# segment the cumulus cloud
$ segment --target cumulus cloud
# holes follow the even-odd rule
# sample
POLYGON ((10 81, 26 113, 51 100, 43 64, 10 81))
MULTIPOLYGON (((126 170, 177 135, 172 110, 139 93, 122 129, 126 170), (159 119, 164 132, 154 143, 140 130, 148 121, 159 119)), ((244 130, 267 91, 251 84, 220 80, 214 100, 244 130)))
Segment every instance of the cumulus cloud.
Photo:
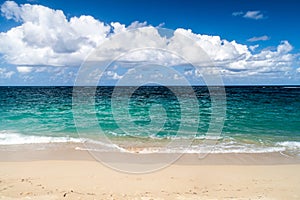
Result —
POLYGON ((2 15, 6 17, 8 19, 14 19, 16 21, 20 21, 21 19, 20 12, 21 12, 20 8, 17 3, 16 3, 13 1, 6 1, 1 7, 1 11, 2 15))
POLYGON ((2 15, 8 19, 12 19, 18 22, 21 22, 21 25, 13 28, 6 32, 0 33, 0 51, 10 63, 18 65, 51 65, 55 66, 68 65, 78 65, 85 57, 89 53, 91 49, 99 45, 106 38, 110 31, 111 27, 95 19, 91 16, 87 16, 73 17, 68 20, 61 10, 54 10, 43 6, 26 4, 19 5, 11 1, 6 1, 1 7, 2 15))
POLYGON ((147 26, 147 22, 145 21, 143 22, 135 21, 131 23, 128 27, 128 29, 134 29, 138 28, 145 27, 147 26))
POLYGON ((125 25, 123 24, 118 23, 120 22, 113 22, 110 24, 115 34, 116 33, 120 33, 126 31, 125 25))
POLYGON ((270 39, 270 37, 266 35, 258 37, 253 37, 247 40, 250 42, 263 41, 271 40, 270 39))
MULTIPOLYGON (((222 71, 224 75, 234 75, 245 76, 281 72, 292 70, 292 65, 296 55, 291 53, 293 46, 287 41, 283 41, 277 46, 275 50, 267 49, 254 53, 252 52, 259 46, 249 46, 237 43, 236 41, 230 41, 222 39, 218 36, 212 36, 196 34, 190 30, 180 29, 176 29, 171 38, 162 37, 154 27, 146 27, 130 32, 126 32, 120 35, 109 43, 108 46, 102 46, 101 51, 95 53, 97 57, 98 61, 109 57, 113 58, 132 49, 147 47, 152 47, 149 49, 145 49, 129 53, 125 56, 121 57, 120 60, 130 62, 149 62, 158 63, 162 65, 180 65, 187 64, 187 61, 200 66, 204 66, 208 64, 211 72, 222 71), (169 55, 168 52, 176 52, 176 54, 169 55), (204 51, 199 53, 199 47, 204 51), (161 49, 165 49, 166 51, 157 50, 156 48, 161 49)), ((202 72, 194 72, 190 71, 183 74, 190 75, 194 74, 200 76, 202 72)))
MULTIPOLYGON (((5 32, 0 32, 0 52, 8 63, 16 65, 19 73, 28 74, 40 66, 55 66, 59 68, 63 66, 80 66, 89 53, 100 45, 101 51, 96 50, 89 58, 96 61, 103 61, 118 57, 122 53, 132 49, 145 48, 142 50, 130 53, 121 58, 122 66, 126 66, 131 62, 157 62, 163 65, 174 66, 183 65, 187 61, 201 65, 205 62, 212 61, 215 65, 209 70, 214 71, 220 71, 225 75, 233 75, 245 76, 270 73, 284 72, 292 69, 292 65, 296 55, 291 53, 293 46, 287 41, 283 41, 274 50, 266 49, 253 53, 259 45, 249 46, 234 41, 229 41, 218 36, 197 34, 189 30, 179 28, 170 34, 161 33, 157 28, 147 24, 147 22, 134 22, 127 27, 119 22, 114 22, 107 24, 98 20, 91 16, 84 15, 67 19, 63 11, 51 9, 44 6, 27 4, 19 5, 12 1, 6 1, 1 7, 1 14, 9 20, 15 20, 21 24, 5 32), (199 54, 199 47, 203 48, 203 52, 199 54)), ((236 12, 231 15, 255 19, 265 18, 260 11, 249 11, 245 12, 236 12)), ((122 73, 111 70, 104 73, 109 77, 116 80, 122 78, 122 73)), ((198 76, 202 72, 187 70, 182 73, 188 76, 198 76)), ((249 41, 269 40, 268 36, 249 38, 249 41)), ((101 74, 104 70, 95 68, 98 72, 90 71, 91 74, 101 74)))

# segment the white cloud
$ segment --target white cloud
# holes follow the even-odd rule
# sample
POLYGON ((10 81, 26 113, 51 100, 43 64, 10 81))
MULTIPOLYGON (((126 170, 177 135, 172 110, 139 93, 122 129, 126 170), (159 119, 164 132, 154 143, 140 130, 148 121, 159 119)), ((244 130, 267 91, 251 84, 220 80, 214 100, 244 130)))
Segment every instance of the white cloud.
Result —
POLYGON ((184 75, 188 76, 192 76, 193 74, 193 70, 186 70, 185 72, 184 70, 184 75))
POLYGON ((117 80, 122 78, 122 76, 117 74, 116 72, 112 71, 108 71, 104 74, 106 75, 110 78, 114 80, 117 80))
POLYGON ((79 65, 92 49, 104 41, 110 31, 111 27, 90 16, 71 17, 69 21, 61 10, 54 10, 43 6, 26 4, 19 5, 14 2, 8 1, 1 6, 1 13, 8 19, 12 19, 21 23, 21 25, 13 28, 6 32, 0 33, 0 52, 5 55, 8 62, 18 65, 51 65, 55 66, 68 65, 79 65))
MULTIPOLYGON (((232 61, 241 59, 241 57, 245 57, 250 55, 251 54, 248 49, 249 48, 245 45, 239 44, 235 41, 230 42, 226 40, 222 39, 218 36, 211 36, 192 33, 192 30, 178 29, 174 31, 176 32, 175 33, 186 36, 194 40, 197 46, 198 44, 208 55, 214 62, 222 62, 230 60, 232 60, 232 61)), ((190 49, 188 52, 186 48, 191 48, 192 50, 191 44, 181 44, 178 49, 179 53, 181 49, 181 55, 190 59, 196 61, 199 59, 199 55, 192 55, 190 49)), ((182 41, 186 43, 186 40, 182 41)))
POLYGON ((250 42, 262 41, 266 41, 270 39, 271 38, 266 35, 262 35, 264 36, 257 37, 253 37, 247 40, 250 42))
POLYGON ((259 46, 258 44, 254 45, 249 46, 249 48, 251 51, 255 51, 259 46))
POLYGON ((240 11, 236 12, 233 12, 232 15, 235 16, 239 16, 244 14, 244 12, 240 11))
POLYGON ((263 19, 264 17, 263 13, 260 11, 248 11, 242 16, 245 18, 253 19, 257 20, 259 19, 263 19))
POLYGON ((0 78, 9 79, 13 76, 12 75, 16 74, 15 73, 14 71, 10 71, 5 68, 0 68, 0 78))
POLYGON ((113 28, 114 33, 120 33, 126 31, 125 25, 123 24, 118 23, 120 22, 113 22, 110 24, 113 28))
POLYGON ((3 15, 8 19, 14 19, 15 21, 19 21, 21 20, 20 11, 21 13, 20 8, 18 5, 18 4, 13 1, 6 1, 1 7, 1 11, 2 15, 3 15))
POLYGON ((145 27, 147 26, 147 22, 145 21, 143 22, 135 21, 131 23, 128 27, 128 29, 134 29, 138 28, 145 27))
POLYGON ((298 67, 296 71, 299 73, 300 73, 300 66, 299 69, 298 67))
MULTIPOLYGON (((119 22, 114 22, 106 24, 90 16, 86 16, 72 17, 68 20, 62 11, 48 8, 44 6, 27 4, 19 5, 14 2, 8 2, 4 3, 1 7, 1 13, 8 19, 12 19, 21 23, 20 25, 0 34, 0 52, 4 57, 8 63, 17 65, 18 72, 25 74, 40 66, 79 66, 90 52, 101 44, 101 52, 95 51, 96 56, 89 58, 103 61, 115 58, 124 52, 134 49, 148 47, 152 47, 149 49, 145 49, 128 54, 122 57, 124 67, 129 61, 146 62, 157 62, 163 65, 180 65, 187 61, 200 64, 209 60, 213 61, 215 67, 210 67, 212 72, 220 71, 227 76, 248 76, 260 74, 275 73, 279 73, 292 70, 292 65, 296 55, 291 53, 293 48, 288 41, 284 41, 280 44, 274 50, 266 49, 259 51, 255 51, 258 45, 250 46, 223 39, 219 36, 215 36, 196 34, 189 30, 177 28, 170 37, 166 37, 160 34, 155 27, 147 25, 147 22, 134 22, 127 27, 119 22), (111 40, 110 43, 104 43, 114 35, 118 38, 111 40), (200 56, 198 50, 200 46, 205 51, 200 56), (170 55, 170 52, 176 52, 176 54, 170 55), (143 27, 135 30, 133 28, 143 27)), ((258 19, 264 18, 263 14, 259 11, 248 11, 247 13, 239 12, 232 14, 235 16, 242 15, 249 18, 258 19)), ((118 70, 106 71, 106 75, 112 79, 118 79, 122 78, 118 70)), ((194 76, 201 75, 199 71, 188 70, 182 73, 188 76, 194 76)), ((249 39, 253 41, 264 40, 268 39, 268 35, 249 39)), ((101 74, 103 70, 99 69, 97 73, 90 70, 90 73, 101 74)))
POLYGON ((33 69, 33 67, 23 66, 17 66, 17 71, 20 73, 25 73, 23 74, 27 73, 30 73, 33 69))
POLYGON ((157 28, 163 28, 165 25, 165 23, 163 22, 161 23, 160 24, 155 27, 157 28))
MULTIPOLYGON (((184 64, 188 61, 201 65, 206 62, 210 65, 209 59, 211 59, 215 67, 211 67, 210 72, 215 73, 218 71, 222 71, 224 75, 231 75, 245 76, 281 72, 292 70, 292 64, 296 56, 290 53, 293 48, 288 41, 284 41, 274 50, 265 50, 255 53, 252 52, 259 46, 249 46, 237 43, 236 41, 228 41, 217 36, 212 36, 197 34, 193 33, 191 30, 179 29, 175 29, 173 36, 168 39, 161 37, 156 29, 152 27, 147 27, 130 32, 126 32, 120 35, 116 38, 107 46, 102 47, 107 51, 97 52, 98 60, 101 53, 106 53, 99 59, 112 57, 113 58, 122 53, 137 48, 150 47, 168 50, 166 52, 157 50, 145 49, 130 53, 120 59, 124 61, 153 62, 165 65, 179 65, 184 64), (199 45, 209 57, 199 54, 199 45), (186 60, 179 59, 179 57, 175 55, 170 56, 167 52, 174 52, 186 60)), ((187 72, 184 74, 188 75, 197 74, 197 73, 187 72)))
POLYGON ((234 12, 233 11, 232 16, 241 16, 245 18, 258 20, 260 19, 264 19, 265 17, 261 11, 255 10, 257 11, 249 11, 245 12, 241 11, 234 12))

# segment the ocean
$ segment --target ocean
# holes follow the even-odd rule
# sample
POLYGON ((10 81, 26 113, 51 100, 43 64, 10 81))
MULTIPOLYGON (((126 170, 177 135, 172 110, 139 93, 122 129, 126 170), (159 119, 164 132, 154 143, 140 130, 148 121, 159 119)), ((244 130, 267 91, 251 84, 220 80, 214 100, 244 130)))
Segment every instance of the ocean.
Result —
MULTIPOLYGON (((0 145, 4 151, 6 146, 16 145, 31 144, 33 149, 36 144, 43 144, 47 145, 69 143, 75 144, 88 143, 100 144, 94 151, 128 151, 138 148, 140 153, 149 153, 156 152, 170 153, 174 152, 197 153, 258 153, 279 152, 285 155, 300 157, 300 87, 288 86, 225 86, 226 96, 224 122, 220 122, 223 127, 221 133, 208 134, 212 113, 212 102, 208 88, 201 86, 193 86, 193 95, 184 87, 143 86, 135 89, 131 95, 132 87, 126 87, 117 88, 122 92, 114 96, 114 87, 106 86, 96 87, 94 93, 90 94, 93 98, 93 102, 84 102, 93 106, 93 112, 87 111, 84 106, 77 106, 74 112, 74 96, 73 87, 0 87, 0 145), (180 141, 190 140, 190 143, 179 143, 175 146, 167 146, 173 140, 180 141), (123 97, 128 104, 120 103, 123 97), (196 97, 196 101, 191 101, 192 97, 196 97)), ((77 94, 81 92, 85 93, 85 86, 76 90, 77 94)), ((86 150, 78 146, 77 150, 86 150)))

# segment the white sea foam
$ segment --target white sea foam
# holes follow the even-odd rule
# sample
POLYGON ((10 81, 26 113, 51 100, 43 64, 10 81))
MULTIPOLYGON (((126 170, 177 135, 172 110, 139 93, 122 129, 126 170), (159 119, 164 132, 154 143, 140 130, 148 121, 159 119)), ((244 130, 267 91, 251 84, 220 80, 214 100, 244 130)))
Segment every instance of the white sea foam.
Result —
POLYGON ((99 148, 82 147, 75 147, 75 150, 84 151, 102 152, 131 152, 127 150, 117 146, 116 144, 115 148, 101 148, 97 147, 99 148))
POLYGON ((246 147, 234 148, 206 147, 191 147, 187 148, 182 148, 170 149, 146 148, 138 152, 147 154, 152 153, 186 153, 190 154, 201 153, 201 154, 206 153, 218 154, 237 153, 265 153, 280 152, 285 151, 285 147, 260 147, 252 148, 246 147))
POLYGON ((275 143, 279 146, 282 146, 287 148, 288 149, 292 149, 296 150, 300 149, 300 142, 296 141, 283 141, 285 142, 281 142, 275 143))
MULTIPOLYGON (((263 153, 282 152, 286 150, 286 148, 284 147, 269 147, 257 146, 246 144, 234 144, 230 143, 217 144, 216 146, 198 145, 191 146, 186 148, 186 147, 167 148, 165 147, 156 147, 136 148, 138 149, 132 148, 132 150, 127 150, 116 145, 114 146, 115 150, 123 152, 137 152, 141 154, 162 153, 189 153, 187 154, 204 153, 222 154, 231 153, 263 153)), ((109 149, 105 148, 91 148, 88 146, 84 148, 80 147, 77 147, 76 150, 83 150, 90 151, 105 152, 110 151, 109 149)))
POLYGON ((225 137, 213 135, 200 136, 196 136, 193 134, 190 135, 185 135, 187 136, 179 135, 181 136, 176 135, 172 136, 162 136, 150 135, 149 137, 153 139, 172 139, 177 140, 186 139, 190 140, 190 139, 209 140, 220 140, 224 138, 225 137))
POLYGON ((12 131, 0 131, 0 145, 12 145, 33 144, 37 144, 58 143, 84 143, 88 144, 86 146, 96 147, 95 148, 89 149, 88 148, 76 147, 76 150, 91 150, 91 151, 99 149, 102 151, 117 151, 122 152, 126 151, 126 150, 114 144, 110 143, 105 143, 103 142, 90 139, 83 138, 65 137, 61 137, 41 136, 27 135, 16 133, 12 131))
POLYGON ((123 148, 118 146, 118 145, 111 143, 107 143, 99 141, 89 139, 85 139, 84 142, 86 144, 87 148, 76 147, 75 149, 78 150, 83 150, 100 151, 116 151, 125 152, 127 151, 123 148))
MULTIPOLYGON (((222 141, 216 144, 217 145, 203 143, 198 145, 193 145, 189 147, 181 147, 179 146, 170 148, 166 147, 153 147, 137 148, 135 151, 135 148, 124 148, 112 143, 108 143, 100 141, 90 139, 86 139, 70 137, 55 137, 47 136, 25 135, 11 131, 0 131, 0 145, 11 145, 32 144, 55 143, 86 143, 85 147, 77 147, 76 150, 98 151, 103 152, 117 151, 118 152, 126 152, 137 151, 140 153, 148 154, 151 153, 215 153, 219 154, 234 153, 261 153, 282 152, 286 151, 299 152, 300 150, 300 142, 296 141, 287 141, 274 143, 274 145, 269 146, 265 146, 262 144, 250 144, 238 142, 231 138, 230 140, 226 141, 222 141)), ((130 147, 130 144, 127 145, 130 147)))
POLYGON ((83 141, 79 138, 65 137, 60 137, 42 136, 24 135, 7 131, 0 131, 0 145, 10 145, 29 144, 33 144, 52 143, 62 143, 71 142, 76 143, 80 143, 83 141))

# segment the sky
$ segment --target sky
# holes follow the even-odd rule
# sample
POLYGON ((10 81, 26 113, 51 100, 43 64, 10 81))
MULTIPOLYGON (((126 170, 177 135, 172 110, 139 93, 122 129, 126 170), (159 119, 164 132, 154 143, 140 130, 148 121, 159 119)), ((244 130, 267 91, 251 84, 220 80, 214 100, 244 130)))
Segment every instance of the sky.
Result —
POLYGON ((192 67, 175 56, 166 52, 172 52, 183 57, 187 62, 198 65, 203 62, 203 57, 199 53, 199 48, 205 52, 214 65, 206 68, 213 74, 220 75, 225 85, 300 85, 300 28, 299 24, 300 14, 299 10, 300 2, 296 0, 212 0, 208 1, 176 0, 171 1, 167 0, 154 1, 146 0, 75 1, 43 0, 29 0, 27 1, 0 1, 1 8, 0 25, 0 85, 73 85, 92 52, 100 48, 103 54, 106 47, 105 59, 97 60, 97 67, 85 74, 86 80, 97 80, 102 76, 105 84, 114 85, 129 73, 135 73, 134 80, 142 79, 142 71, 137 69, 137 63, 158 62, 155 64, 164 65, 177 71, 168 76, 154 67, 156 71, 151 75, 153 82, 168 78, 169 83, 183 83, 179 80, 187 79, 191 84, 199 84, 203 78, 203 68, 192 67), (157 51, 139 51, 121 58, 121 62, 114 62, 109 68, 102 66, 116 56, 134 49, 153 47, 157 51), (156 32, 161 28, 170 29, 171 35, 166 38, 156 32), (180 36, 187 37, 183 41, 180 36), (164 49, 165 53, 156 49, 164 49))

